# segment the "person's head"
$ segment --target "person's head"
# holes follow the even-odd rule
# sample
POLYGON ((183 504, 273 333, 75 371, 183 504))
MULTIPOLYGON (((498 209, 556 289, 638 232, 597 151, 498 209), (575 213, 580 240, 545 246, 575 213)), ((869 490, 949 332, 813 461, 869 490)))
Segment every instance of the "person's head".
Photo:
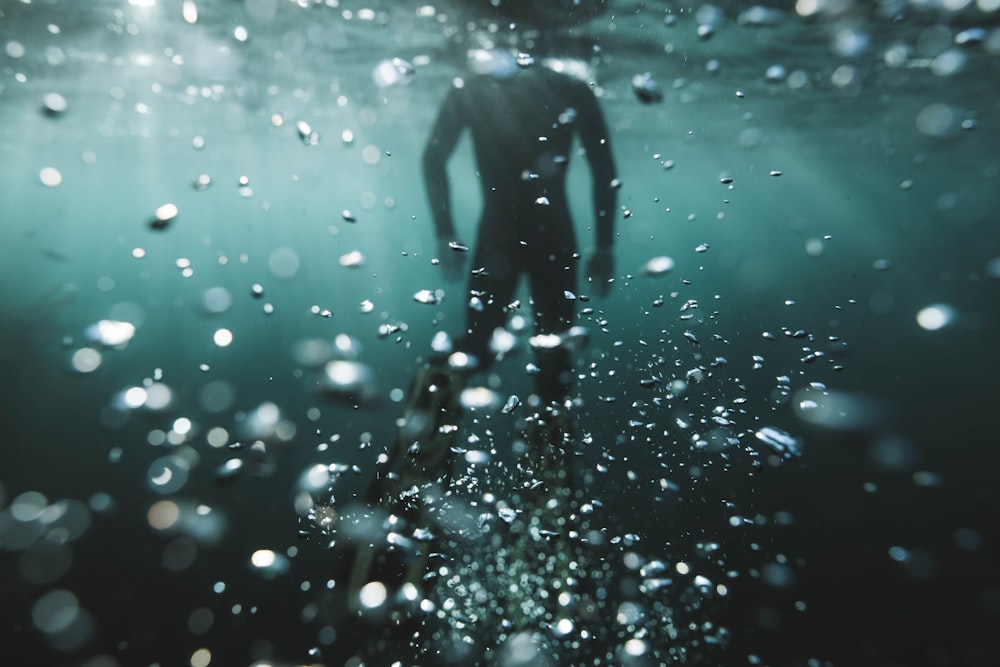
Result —
POLYGON ((509 80, 521 72, 528 72, 541 67, 566 75, 588 81, 593 80, 595 62, 592 56, 597 53, 589 43, 555 32, 542 33, 532 30, 511 30, 504 32, 467 26, 467 32, 452 37, 449 46, 452 61, 457 67, 474 75, 491 77, 497 80, 509 80))
POLYGON ((474 48, 466 51, 466 67, 474 74, 502 80, 511 78, 517 74, 519 67, 516 54, 509 49, 497 48, 488 49, 474 48))

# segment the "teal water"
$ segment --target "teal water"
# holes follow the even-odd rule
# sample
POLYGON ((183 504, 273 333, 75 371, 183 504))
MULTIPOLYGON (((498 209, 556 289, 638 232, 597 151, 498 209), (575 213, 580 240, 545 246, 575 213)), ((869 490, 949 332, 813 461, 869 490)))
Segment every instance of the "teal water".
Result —
MULTIPOLYGON (((436 611, 399 630, 363 625, 377 645, 372 664, 545 664, 990 665, 1000 656, 991 632, 1000 614, 994 474, 1000 238, 996 228, 1000 35, 992 3, 844 5, 784 5, 774 25, 756 25, 744 4, 615 3, 597 18, 519 46, 584 61, 607 118, 620 179, 615 281, 611 296, 579 303, 591 342, 578 351, 575 463, 586 528, 571 550, 583 573, 580 593, 546 617, 515 623, 497 599, 553 597, 550 543, 538 544, 539 556, 510 556, 511 529, 504 518, 516 479, 516 420, 493 407, 468 414, 458 434, 463 448, 491 454, 454 489, 456 526, 441 550, 445 572, 425 595, 436 611), (646 71, 661 86, 662 101, 642 103, 631 80, 646 71), (653 276, 646 263, 666 255, 674 268, 653 276), (524 570, 533 575, 517 594, 503 594, 524 570), (801 454, 781 456, 782 432, 801 454), (698 25, 715 26, 711 39, 698 39, 698 25)), ((410 380, 428 356, 434 333, 461 328, 466 288, 441 278, 419 160, 438 106, 459 70, 454 37, 496 15, 478 3, 230 2, 9 2, 0 3, 0 233, 2 389, 0 475, 0 663, 21 665, 343 664, 351 653, 332 541, 307 510, 347 502, 375 475, 378 454, 390 448, 410 380), (359 363, 374 377, 352 391, 330 392, 322 371, 333 359, 359 363), (414 65, 406 80, 379 87, 371 73, 394 56, 414 65), (333 464, 334 477, 303 482, 305 472, 333 464), (413 299, 424 289, 444 291, 436 305, 413 299), (150 225, 167 203, 178 212, 162 225, 150 225)), ((479 204, 471 148, 464 142, 450 167, 461 239, 472 244, 479 204)), ((528 327, 517 351, 475 382, 527 399, 528 327)), ((569 175, 580 249, 591 250, 589 175, 577 156, 569 175)), ((494 23, 497 42, 525 27, 494 23)))

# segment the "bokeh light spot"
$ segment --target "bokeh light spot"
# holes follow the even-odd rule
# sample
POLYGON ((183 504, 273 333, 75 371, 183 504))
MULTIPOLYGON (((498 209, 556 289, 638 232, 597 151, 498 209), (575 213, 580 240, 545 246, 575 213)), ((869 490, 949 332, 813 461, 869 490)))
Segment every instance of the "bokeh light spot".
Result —
POLYGON ((157 530, 166 530, 175 526, 180 517, 180 509, 177 504, 169 500, 163 500, 155 503, 150 507, 147 513, 147 521, 151 527, 157 530))
POLYGON ((920 327, 926 330, 931 331, 939 330, 950 324, 953 320, 955 316, 955 311, 951 306, 944 304, 933 304, 922 309, 916 314, 916 319, 920 327))
POLYGON ((219 347, 227 347, 233 342, 233 334, 229 329, 221 328, 214 333, 213 338, 215 344, 219 347))
POLYGON ((52 167, 45 167, 39 171, 39 178, 42 184, 48 187, 57 187, 61 184, 63 179, 61 172, 57 169, 52 167))

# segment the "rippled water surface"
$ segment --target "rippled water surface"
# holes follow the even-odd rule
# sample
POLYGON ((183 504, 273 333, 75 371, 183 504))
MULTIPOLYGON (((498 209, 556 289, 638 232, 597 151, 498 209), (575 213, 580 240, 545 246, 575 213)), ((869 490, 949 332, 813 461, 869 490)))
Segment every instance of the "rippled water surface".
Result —
MULTIPOLYGON (((356 2, 352 0, 7 0, 0 3, 0 430, 0 664, 87 665, 493 664, 498 665, 992 665, 1000 662, 996 421, 1000 247, 996 210, 1000 196, 1000 3, 990 0, 735 2, 356 2), (439 492, 431 525, 408 528, 358 501, 394 451, 413 377, 457 334, 478 296, 442 275, 439 254, 473 249, 481 201, 471 145, 464 139, 449 166, 458 239, 439 248, 424 191, 420 159, 439 105, 464 70, 468 49, 512 51, 520 68, 554 67, 587 81, 604 111, 618 175, 613 287, 605 298, 586 280, 566 296, 576 306, 576 326, 559 336, 534 336, 530 295, 524 286, 495 345, 503 357, 456 398, 466 408, 442 427, 451 437, 451 482, 439 492), (569 348, 575 363, 574 399, 552 428, 567 438, 567 459, 531 458, 539 406, 532 398, 535 348, 569 348), (434 545, 420 585, 398 587, 376 576, 359 589, 346 580, 345 546, 388 540, 399 553, 434 545), (555 480, 566 480, 565 496, 535 493, 555 480)), ((567 175, 582 260, 594 249, 589 172, 575 147, 567 175)))

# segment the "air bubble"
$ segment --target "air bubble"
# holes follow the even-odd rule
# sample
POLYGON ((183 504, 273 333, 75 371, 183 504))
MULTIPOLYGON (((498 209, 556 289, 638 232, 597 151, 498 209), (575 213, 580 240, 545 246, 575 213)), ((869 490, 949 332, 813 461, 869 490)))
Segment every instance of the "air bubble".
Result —
POLYGON ((43 99, 43 108, 46 114, 52 116, 56 116, 60 115, 66 111, 68 107, 66 99, 62 95, 52 92, 45 95, 43 99))
POLYGON ((426 289, 422 289, 413 294, 413 300, 419 303, 433 305, 440 303, 441 299, 441 295, 436 291, 426 289))
POLYGON ((656 276, 663 275, 673 270, 675 263, 673 259, 667 256, 658 256, 647 261, 643 266, 641 271, 644 275, 651 276, 656 276))
POLYGON ((364 585, 359 592, 359 601, 363 608, 370 610, 378 608, 386 602, 387 598, 387 590, 385 585, 381 582, 375 581, 364 585))
POLYGON ((72 592, 62 589, 56 589, 42 595, 35 603, 32 608, 32 619, 36 628, 45 634, 57 634, 67 629, 77 620, 80 610, 78 599, 72 592))
POLYGON ((383 60, 377 64, 372 73, 372 77, 376 85, 381 88, 400 85, 407 85, 411 83, 415 75, 416 70, 412 64, 400 58, 395 58, 383 60))
POLYGON ((949 325, 955 319, 955 309, 946 304, 933 304, 918 311, 916 319, 920 327, 928 331, 937 331, 949 325))
POLYGON ((57 187, 61 184, 63 179, 60 171, 53 167, 45 167, 39 171, 39 178, 42 184, 48 187, 57 187))

